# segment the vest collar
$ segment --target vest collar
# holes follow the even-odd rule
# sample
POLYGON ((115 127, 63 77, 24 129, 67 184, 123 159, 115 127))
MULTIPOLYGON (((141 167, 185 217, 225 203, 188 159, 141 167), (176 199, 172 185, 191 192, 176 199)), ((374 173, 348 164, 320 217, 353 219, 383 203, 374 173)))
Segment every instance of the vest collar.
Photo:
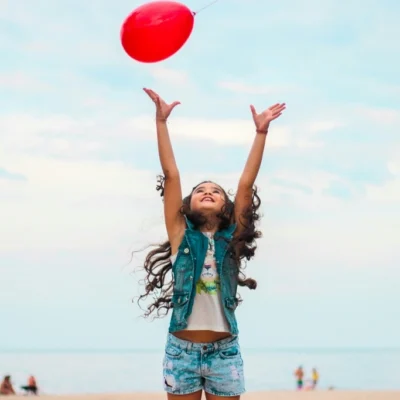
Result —
MULTIPOLYGON (((235 224, 231 224, 229 227, 223 230, 217 232, 223 236, 232 236, 235 230, 237 225, 235 224)), ((187 217, 188 216, 184 216, 186 223, 187 226, 190 231, 195 231, 196 229, 194 225, 187 217)))

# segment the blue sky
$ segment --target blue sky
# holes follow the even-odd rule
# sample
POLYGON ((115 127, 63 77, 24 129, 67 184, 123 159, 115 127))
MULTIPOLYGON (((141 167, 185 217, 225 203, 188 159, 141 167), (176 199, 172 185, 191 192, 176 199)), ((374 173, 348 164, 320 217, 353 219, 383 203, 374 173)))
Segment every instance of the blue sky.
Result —
MULTIPOLYGON (((400 52, 399 2, 387 0, 375 1, 287 0, 268 2, 261 0, 222 0, 196 17, 193 34, 182 50, 165 62, 149 65, 136 63, 122 51, 118 33, 123 20, 141 2, 133 1, 110 1, 43 0, 33 3, 20 0, 0 0, 0 269, 1 349, 80 348, 163 348, 169 319, 149 323, 140 318, 140 310, 130 301, 138 292, 139 272, 132 274, 146 253, 141 253, 128 265, 130 252, 165 238, 161 201, 154 188, 159 169, 153 122, 153 106, 141 91, 144 86, 158 91, 167 101, 180 100, 169 124, 185 192, 205 177, 234 190, 254 135, 249 104, 260 110, 280 101, 288 103, 285 115, 272 126, 258 184, 263 203, 262 235, 257 256, 248 266, 248 274, 259 281, 258 291, 241 291, 245 301, 238 311, 242 347, 400 347, 400 324, 398 316, 400 269, 400 52)), ((186 3, 193 11, 201 8, 206 2, 193 0, 186 3)))

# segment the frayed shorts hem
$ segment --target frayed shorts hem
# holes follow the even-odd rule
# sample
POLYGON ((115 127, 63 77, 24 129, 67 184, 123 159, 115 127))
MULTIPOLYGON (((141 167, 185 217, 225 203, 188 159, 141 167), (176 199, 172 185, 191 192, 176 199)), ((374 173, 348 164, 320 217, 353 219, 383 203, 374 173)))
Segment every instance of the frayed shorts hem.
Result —
POLYGON ((166 392, 170 394, 179 395, 186 395, 195 393, 204 390, 204 392, 217 396, 222 397, 232 397, 239 396, 245 393, 247 391, 241 391, 236 393, 234 392, 227 393, 223 393, 211 390, 205 389, 203 387, 199 387, 199 388, 193 390, 187 391, 176 391, 165 389, 166 392))
POLYGON ((170 394, 177 395, 186 395, 195 393, 203 390, 203 387, 199 387, 199 388, 193 390, 193 389, 186 391, 176 391, 168 389, 165 388, 165 391, 170 394))
POLYGON ((216 396, 223 397, 232 397, 239 396, 245 393, 246 392, 245 390, 235 393, 236 392, 224 393, 210 390, 206 390, 205 388, 205 392, 216 396))

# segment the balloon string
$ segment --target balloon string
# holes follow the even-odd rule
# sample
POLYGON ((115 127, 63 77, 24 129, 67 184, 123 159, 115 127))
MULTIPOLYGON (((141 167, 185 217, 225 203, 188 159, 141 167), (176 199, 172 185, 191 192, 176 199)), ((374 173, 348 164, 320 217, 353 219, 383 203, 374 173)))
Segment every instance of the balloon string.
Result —
POLYGON ((200 12, 209 7, 218 2, 220 0, 215 0, 210 3, 206 5, 202 8, 195 12, 192 13, 195 15, 196 15, 200 12))

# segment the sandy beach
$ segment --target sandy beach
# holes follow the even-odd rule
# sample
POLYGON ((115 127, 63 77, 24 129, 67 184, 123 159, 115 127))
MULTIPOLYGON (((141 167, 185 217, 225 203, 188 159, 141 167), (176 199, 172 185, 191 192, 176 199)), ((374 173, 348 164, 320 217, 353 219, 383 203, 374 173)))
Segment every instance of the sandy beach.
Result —
MULTIPOLYGON (((247 393, 241 397, 245 400, 262 400, 266 399, 271 400, 347 400, 400 400, 400 391, 334 391, 320 391, 311 392, 291 392, 287 391, 283 392, 259 392, 247 393)), ((64 395, 60 396, 46 395, 41 395, 48 400, 166 400, 166 393, 142 393, 120 394, 111 394, 75 395, 64 395)), ((7 396, 7 399, 12 399, 19 398, 22 396, 7 396)))

